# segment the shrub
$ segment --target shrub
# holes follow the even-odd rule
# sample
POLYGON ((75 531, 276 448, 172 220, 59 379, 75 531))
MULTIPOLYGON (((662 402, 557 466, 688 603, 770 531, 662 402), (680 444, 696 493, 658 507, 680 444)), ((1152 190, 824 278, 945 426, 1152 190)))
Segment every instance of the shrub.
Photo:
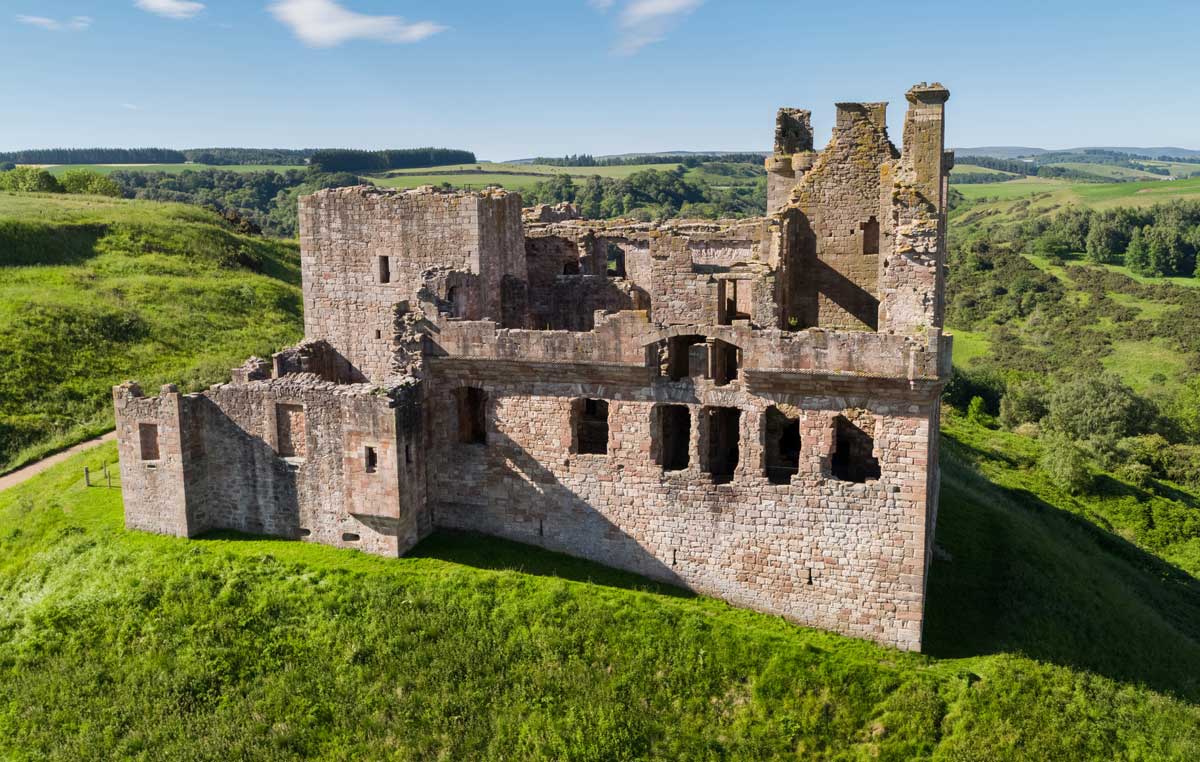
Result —
POLYGON ((1149 402, 1139 397, 1117 377, 1109 375, 1081 376, 1061 384, 1050 393, 1046 423, 1048 429, 1064 434, 1076 442, 1085 443, 1103 455, 1114 453, 1119 440, 1143 433, 1155 413, 1149 402))
POLYGON ((1066 435, 1053 431, 1042 437, 1043 450, 1039 462, 1039 467, 1066 491, 1072 494, 1081 494, 1087 492, 1092 484, 1092 476, 1088 468, 1087 459, 1079 446, 1066 435))
POLYGON ((1007 429, 1014 430, 1023 424, 1039 422, 1047 413, 1046 390, 1039 381, 1028 380, 1009 384, 1000 402, 999 422, 1007 429))
POLYGON ((995 420, 988 412, 983 398, 979 396, 973 396, 968 404, 967 413, 968 419, 979 425, 990 428, 994 426, 995 420))
POLYGON ((5 172, 0 173, 0 190, 27 192, 49 192, 56 193, 63 192, 62 186, 55 177, 44 169, 33 167, 21 166, 5 172))
POLYGON ((1147 465, 1140 463, 1133 462, 1121 465, 1115 472, 1118 478, 1141 488, 1145 488, 1151 485, 1153 477, 1153 470, 1147 465))
POLYGON ((59 180, 66 193, 70 193, 119 197, 123 195, 121 186, 109 177, 93 170, 77 169, 72 169, 64 172, 59 180))

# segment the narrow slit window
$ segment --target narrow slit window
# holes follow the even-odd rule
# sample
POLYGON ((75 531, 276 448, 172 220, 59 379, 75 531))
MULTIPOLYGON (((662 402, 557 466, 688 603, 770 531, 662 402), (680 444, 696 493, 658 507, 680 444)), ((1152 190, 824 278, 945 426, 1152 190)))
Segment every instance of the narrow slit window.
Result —
POLYGON ((487 438, 486 420, 487 396, 486 391, 473 387, 462 387, 456 390, 458 412, 459 438, 460 443, 469 444, 486 444, 487 438))
POLYGON ((712 475, 714 483, 720 484, 732 482, 739 460, 740 428, 740 409, 726 407, 705 408, 708 446, 706 470, 712 475))
POLYGON ((367 446, 365 449, 365 471, 368 473, 375 473, 378 468, 378 455, 375 447, 367 446))
POLYGON ((878 460, 873 456, 874 444, 873 437, 845 416, 839 415, 835 422, 835 448, 831 461, 831 471, 834 478, 844 481, 860 483, 878 479, 881 473, 878 460))
POLYGON ((562 275, 576 275, 580 274, 580 266, 577 258, 573 258, 565 261, 562 268, 562 275))
POLYGON ((690 409, 685 405, 663 405, 656 408, 658 419, 657 432, 657 458, 664 471, 674 471, 687 469, 689 462, 691 423, 690 409))
POLYGON ((160 455, 157 424, 151 423, 140 423, 138 426, 141 459, 144 461, 156 461, 160 460, 160 455))
POLYGON ((799 422, 799 418, 787 415, 777 407, 772 406, 765 412, 763 424, 765 443, 765 470, 768 480, 774 484, 789 484, 792 477, 799 471, 799 457, 801 445, 799 422))
POLYGON ((378 275, 379 283, 384 284, 391 282, 390 259, 388 256, 378 256, 378 275))
POLYGON ((580 454, 607 454, 608 450, 609 425, 608 420, 608 402, 597 399, 584 399, 573 402, 575 425, 576 452, 580 454))
POLYGON ((346 532, 342 534, 342 538, 343 542, 359 542, 361 538, 359 534, 346 532))

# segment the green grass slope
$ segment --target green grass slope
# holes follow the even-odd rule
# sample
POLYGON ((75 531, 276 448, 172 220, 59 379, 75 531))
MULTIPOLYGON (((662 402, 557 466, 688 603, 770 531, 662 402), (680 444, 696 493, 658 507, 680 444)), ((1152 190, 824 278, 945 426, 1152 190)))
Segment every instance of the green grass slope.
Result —
POLYGON ((0 193, 0 472, 112 427, 110 386, 135 375, 149 390, 169 380, 194 389, 228 378, 228 370, 253 353, 264 355, 299 338, 302 320, 297 247, 294 243, 237 235, 218 216, 197 207, 74 196, 0 193))
POLYGON ((83 487, 80 469, 115 460, 115 447, 104 445, 0 495, 0 758, 8 760, 142 759, 803 760, 1194 760, 1200 748, 1200 582, 1156 556, 1157 540, 1131 533, 1132 542, 1095 526, 1090 510, 1116 517, 1115 507, 1078 505, 1028 469, 1031 443, 948 416, 943 444, 943 496, 928 604, 927 655, 907 654, 793 625, 576 560, 489 538, 435 534, 406 559, 384 559, 307 544, 227 536, 188 541, 123 530, 119 490, 83 487))

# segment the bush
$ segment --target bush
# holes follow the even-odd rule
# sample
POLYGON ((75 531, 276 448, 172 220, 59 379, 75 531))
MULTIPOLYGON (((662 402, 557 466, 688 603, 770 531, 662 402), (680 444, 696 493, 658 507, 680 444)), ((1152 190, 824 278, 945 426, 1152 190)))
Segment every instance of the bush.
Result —
POLYGON ((1092 484, 1092 476, 1088 468, 1087 459, 1079 446, 1066 435, 1055 432, 1042 437, 1042 453, 1039 459, 1039 467, 1066 491, 1072 494, 1081 494, 1087 492, 1092 484))
POLYGON ((968 419, 974 423, 991 429, 995 423, 993 416, 988 413, 983 397, 973 396, 968 404, 967 413, 968 419))
POLYGON ((1046 419, 1047 428, 1065 435, 1076 442, 1084 443, 1105 456, 1112 454, 1121 439, 1143 433, 1154 416, 1154 411, 1149 402, 1139 397, 1117 377, 1109 375, 1081 376, 1061 384, 1051 392, 1046 419))
POLYGON ((77 169, 72 169, 64 172, 59 180, 66 193, 70 193, 119 197, 123 196, 121 186, 109 177, 93 170, 77 169))
POLYGON ((1046 401, 1046 389, 1039 381, 1028 380, 1010 384, 1000 402, 999 422, 1006 428, 1013 430, 1025 423, 1038 423, 1048 412, 1046 401))
POLYGON ((63 187, 55 177, 44 169, 33 167, 21 166, 5 172, 0 173, 0 190, 4 190, 24 192, 44 192, 59 193, 63 192, 63 187))

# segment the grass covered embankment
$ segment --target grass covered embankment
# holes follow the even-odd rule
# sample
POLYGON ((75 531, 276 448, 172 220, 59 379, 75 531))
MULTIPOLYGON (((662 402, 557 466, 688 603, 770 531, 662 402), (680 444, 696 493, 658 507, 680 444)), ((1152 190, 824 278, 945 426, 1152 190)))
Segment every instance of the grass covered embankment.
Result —
MULTIPOLYGON (((123 530, 119 491, 82 487, 81 466, 115 459, 115 447, 105 445, 0 496, 0 759, 450 759, 575 760, 645 759, 998 760, 1191 760, 1200 753, 1200 582, 1154 555, 1158 540, 1131 531, 1129 542, 1087 521, 1088 511, 1027 466, 1037 441, 981 428, 949 414, 945 433, 943 497, 928 604, 927 655, 908 654, 804 628, 576 560, 489 538, 438 534, 399 561, 293 542, 223 536, 187 541, 123 530)), ((1179 518, 1157 503, 1172 498, 1144 494, 1160 525, 1179 518)), ((1096 506, 1097 514, 1118 516, 1115 506, 1096 506)))
POLYGON ((0 473, 112 427, 110 386, 134 376, 150 390, 169 380, 193 390, 227 379, 228 371, 254 352, 263 356, 300 338, 302 318, 298 248, 294 242, 238 235, 216 214, 192 206, 61 195, 0 193, 0 402, 0 473))

